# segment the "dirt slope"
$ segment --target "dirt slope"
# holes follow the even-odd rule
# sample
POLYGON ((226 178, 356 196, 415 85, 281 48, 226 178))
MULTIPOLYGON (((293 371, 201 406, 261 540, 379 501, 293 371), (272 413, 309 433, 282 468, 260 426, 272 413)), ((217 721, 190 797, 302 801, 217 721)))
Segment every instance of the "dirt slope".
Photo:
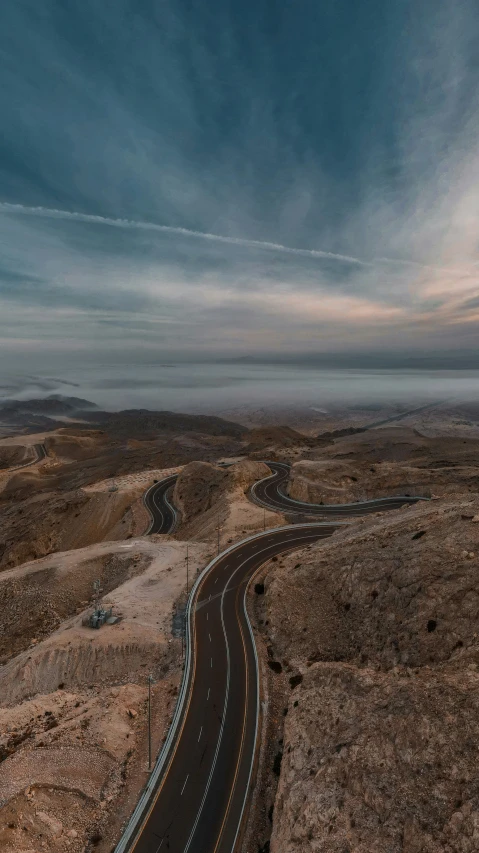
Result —
POLYGON ((53 552, 78 548, 106 539, 125 538, 132 533, 132 517, 129 509, 132 503, 131 495, 120 493, 89 493, 79 490, 74 492, 35 495, 19 503, 14 503, 2 511, 0 522, 0 570, 12 567, 53 552))
POLYGON ((35 457, 33 453, 26 448, 21 446, 2 446, 0 443, 0 469, 7 469, 24 463, 29 461, 35 457))
POLYGON ((476 853, 479 843, 478 821, 479 781, 477 771, 479 724, 479 674, 471 671, 445 675, 430 671, 386 674, 342 664, 317 663, 309 670, 300 689, 295 690, 286 722, 280 780, 275 805, 271 852, 320 850, 326 853, 404 853, 476 853))
MULTIPOLYGON (((122 543, 106 543, 83 550, 55 555, 55 570, 51 569, 51 557, 10 571, 5 582, 17 584, 15 601, 5 602, 4 628, 15 635, 15 622, 30 635, 31 644, 0 667, 0 848, 3 853, 22 853, 42 851, 82 853, 92 847, 103 853, 110 853, 118 839, 123 819, 132 811, 144 782, 148 750, 146 717, 147 673, 153 673, 153 749, 155 755, 163 740, 174 707, 181 669, 181 641, 172 637, 172 620, 176 602, 185 589, 186 544, 151 538, 122 543), (82 626, 82 596, 88 597, 89 579, 98 570, 103 571, 106 605, 111 604, 121 621, 96 631, 82 626), (34 583, 37 608, 31 600, 30 616, 23 616, 19 607, 34 583), (55 617, 54 631, 42 639, 49 626, 40 619, 45 606, 55 617), (38 617, 38 635, 32 639, 29 618, 38 617), (58 624, 59 618, 74 607, 75 615, 58 624), (120 585, 106 595, 108 585, 120 585)), ((206 564, 211 554, 207 547, 189 543, 190 576, 206 564)))

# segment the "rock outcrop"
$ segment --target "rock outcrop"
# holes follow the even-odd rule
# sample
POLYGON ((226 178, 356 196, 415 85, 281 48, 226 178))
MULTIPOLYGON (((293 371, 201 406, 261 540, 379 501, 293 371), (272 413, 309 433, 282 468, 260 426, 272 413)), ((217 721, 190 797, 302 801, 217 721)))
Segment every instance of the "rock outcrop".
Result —
POLYGON ((344 664, 319 663, 312 666, 299 689, 294 690, 285 727, 281 773, 275 806, 271 853, 318 851, 322 853, 427 853, 475 853, 479 848, 479 777, 477 773, 479 726, 479 674, 475 671, 445 674, 429 670, 383 673, 344 664))
POLYGON ((274 812, 271 852, 372 853, 472 853, 479 848, 479 780, 475 768, 479 759, 479 601, 477 590, 479 571, 479 527, 473 520, 479 512, 479 499, 459 495, 359 521, 335 533, 331 539, 272 562, 265 578, 265 593, 259 606, 270 653, 292 688, 285 724, 282 764, 274 812))

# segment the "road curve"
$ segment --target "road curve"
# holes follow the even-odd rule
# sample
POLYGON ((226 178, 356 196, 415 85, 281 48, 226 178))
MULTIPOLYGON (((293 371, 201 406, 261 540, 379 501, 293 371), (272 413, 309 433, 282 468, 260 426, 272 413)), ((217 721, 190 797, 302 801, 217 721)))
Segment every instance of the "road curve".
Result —
MULTIPOLYGON (((291 525, 266 531, 234 545, 217 557, 200 575, 189 597, 187 615, 186 660, 182 684, 174 717, 166 741, 142 798, 117 848, 115 853, 189 853, 233 853, 247 803, 255 754, 259 715, 259 677, 255 643, 246 608, 246 592, 249 583, 264 562, 276 555, 302 547, 332 534, 341 521, 291 525)), ((351 516, 396 507, 419 499, 403 496, 329 507, 295 502, 280 491, 289 474, 289 465, 267 462, 273 473, 253 486, 251 498, 268 508, 299 512, 319 511, 326 514, 351 516)), ((176 480, 175 474, 151 487, 145 495, 145 503, 152 515, 149 533, 170 532, 177 514, 166 496, 176 480)))
POLYGON ((396 509, 406 504, 413 504, 426 498, 415 496, 400 495, 385 497, 347 504, 335 504, 329 505, 308 503, 295 500, 286 495, 282 489, 289 478, 290 466, 285 463, 266 461, 273 473, 269 476, 255 483, 249 492, 253 501, 267 508, 291 513, 314 514, 326 517, 338 518, 348 516, 358 516, 380 511, 396 509))
POLYGON ((249 582, 262 564, 275 555, 299 548, 330 535, 335 530, 335 525, 316 523, 312 525, 296 525, 266 531, 234 545, 214 560, 201 574, 190 596, 187 623, 187 658, 179 703, 168 739, 142 805, 138 807, 133 823, 117 847, 117 853, 132 851, 136 853, 233 853, 247 802, 256 746, 259 711, 258 668, 254 638, 246 609, 246 593, 249 582))
POLYGON ((10 472, 22 469, 34 465, 38 463, 48 456, 44 444, 40 443, 33 445, 36 454, 36 458, 32 459, 28 461, 12 467, 6 470, 10 472))
POLYGON ((168 499, 168 493, 175 483, 177 479, 177 474, 168 477, 154 484, 148 489, 143 498, 144 503, 150 514, 151 518, 150 524, 146 533, 151 534, 155 533, 162 534, 172 532, 176 523, 177 518, 177 514, 175 509, 168 499))
MULTIPOLYGON (((406 504, 412 504, 428 498, 403 495, 385 497, 347 504, 324 505, 297 501, 286 495, 282 489, 289 477, 290 467, 287 463, 268 461, 264 463, 271 469, 272 474, 254 484, 250 490, 250 498, 256 503, 268 509, 289 513, 308 515, 314 514, 332 518, 358 516, 380 511, 396 509, 406 504)), ((177 512, 168 499, 168 493, 176 481, 177 475, 171 476, 153 485, 144 495, 144 502, 152 518, 146 534, 172 532, 177 520, 177 512)))

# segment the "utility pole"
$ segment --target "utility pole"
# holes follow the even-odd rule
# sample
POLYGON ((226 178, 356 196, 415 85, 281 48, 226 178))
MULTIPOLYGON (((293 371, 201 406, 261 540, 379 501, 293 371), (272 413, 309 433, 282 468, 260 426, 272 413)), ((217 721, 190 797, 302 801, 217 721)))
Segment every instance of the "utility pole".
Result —
POLYGON ((186 576, 187 580, 186 585, 186 593, 188 597, 189 587, 189 547, 187 543, 186 548, 186 576))
POLYGON ((95 599, 94 604, 96 610, 101 609, 101 581, 102 580, 98 579, 94 581, 93 586, 95 599))
POLYGON ((217 536, 217 552, 219 556, 220 550, 220 532, 221 528, 219 520, 219 516, 218 515, 217 526, 216 524, 217 536))
POLYGON ((151 731, 151 685, 153 681, 153 676, 150 674, 148 677, 148 770, 151 771, 152 761, 151 731))

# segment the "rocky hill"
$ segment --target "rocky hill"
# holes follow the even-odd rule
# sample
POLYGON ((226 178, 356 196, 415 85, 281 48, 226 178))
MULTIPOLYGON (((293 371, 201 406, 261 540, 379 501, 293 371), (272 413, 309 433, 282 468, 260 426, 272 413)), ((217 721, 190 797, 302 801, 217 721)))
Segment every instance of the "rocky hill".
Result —
POLYGON ((270 474, 270 469, 263 463, 246 459, 226 467, 216 466, 202 462, 195 462, 186 466, 180 474, 174 489, 173 499, 180 512, 180 523, 176 532, 177 536, 183 538, 195 538, 201 541, 216 541, 219 527, 220 541, 224 546, 234 540, 263 528, 264 524, 268 526, 277 526, 283 520, 279 514, 263 510, 249 501, 246 494, 251 485, 257 480, 270 474))
POLYGON ((478 850, 479 782, 475 768, 479 757, 479 598, 476 591, 479 572, 479 498, 460 495, 360 521, 335 533, 331 539, 270 563, 259 613, 271 657, 276 661, 275 672, 293 686, 284 728, 281 770, 275 804, 271 853, 300 851, 399 853, 404 850, 440 853, 478 850))
POLYGON ((413 495, 450 494, 460 491, 476 493, 479 489, 479 441, 475 439, 453 438, 431 438, 422 435, 415 430, 401 427, 390 427, 386 429, 372 430, 364 434, 340 439, 326 447, 311 451, 309 458, 293 463, 288 494, 297 500, 318 503, 342 503, 395 494, 413 495))

